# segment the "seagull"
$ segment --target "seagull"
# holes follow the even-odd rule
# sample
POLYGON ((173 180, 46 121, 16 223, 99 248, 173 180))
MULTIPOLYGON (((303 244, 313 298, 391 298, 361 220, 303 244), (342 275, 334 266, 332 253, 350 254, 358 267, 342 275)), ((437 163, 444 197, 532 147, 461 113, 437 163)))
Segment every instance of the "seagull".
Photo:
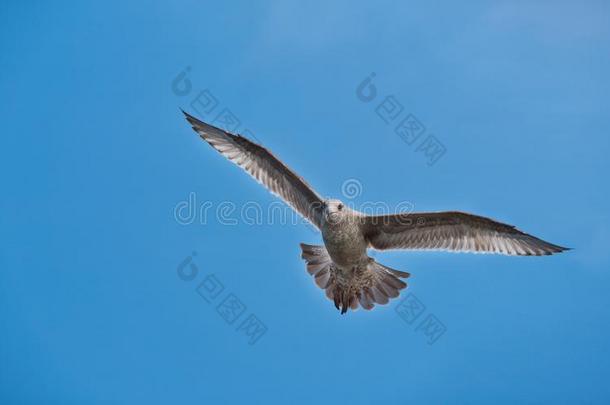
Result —
POLYGON ((310 222, 321 232, 324 245, 300 244, 307 271, 314 279, 316 284, 343 314, 359 307, 369 311, 377 304, 386 305, 391 298, 396 298, 407 285, 403 280, 409 277, 409 273, 387 267, 368 256, 367 249, 440 250, 458 252, 489 253, 523 256, 542 256, 561 252, 569 249, 545 241, 519 230, 513 226, 484 217, 458 211, 406 213, 371 216, 352 209, 339 200, 322 198, 310 185, 267 149, 240 135, 231 133, 204 122, 183 111, 188 121, 201 138, 228 159, 240 167, 310 222))

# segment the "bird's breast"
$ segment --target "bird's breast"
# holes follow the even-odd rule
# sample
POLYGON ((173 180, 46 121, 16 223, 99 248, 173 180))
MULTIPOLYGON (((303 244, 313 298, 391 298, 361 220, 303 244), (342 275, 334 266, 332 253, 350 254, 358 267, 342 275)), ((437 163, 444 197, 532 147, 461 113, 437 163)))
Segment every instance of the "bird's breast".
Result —
POLYGON ((322 232, 323 239, 327 250, 333 261, 340 266, 351 266, 360 262, 366 255, 366 242, 357 224, 348 221, 323 227, 322 232))

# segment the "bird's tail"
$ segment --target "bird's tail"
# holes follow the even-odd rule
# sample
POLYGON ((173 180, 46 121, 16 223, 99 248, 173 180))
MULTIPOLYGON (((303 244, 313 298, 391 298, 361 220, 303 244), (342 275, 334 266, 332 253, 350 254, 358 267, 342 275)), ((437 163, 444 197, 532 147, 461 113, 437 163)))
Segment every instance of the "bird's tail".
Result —
POLYGON ((355 270, 363 273, 359 276, 347 280, 344 275, 339 272, 337 267, 333 262, 324 246, 310 245, 301 243, 302 257, 307 263, 307 270, 314 278, 317 285, 325 291, 327 297, 334 302, 336 308, 341 310, 342 315, 350 308, 355 311, 359 305, 366 310, 371 310, 375 304, 387 304, 391 298, 399 297, 400 291, 408 285, 399 278, 408 278, 411 274, 395 270, 376 262, 371 257, 365 269, 355 270))

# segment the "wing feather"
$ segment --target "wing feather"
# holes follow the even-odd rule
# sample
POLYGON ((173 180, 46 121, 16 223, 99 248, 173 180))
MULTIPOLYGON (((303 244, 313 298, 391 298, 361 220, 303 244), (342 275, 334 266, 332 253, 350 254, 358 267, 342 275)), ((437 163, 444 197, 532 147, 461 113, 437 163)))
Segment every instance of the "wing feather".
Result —
POLYGON ((568 250, 567 248, 555 245, 523 232, 510 225, 487 218, 462 212, 440 212, 436 213, 414 213, 363 217, 362 231, 370 246, 380 250, 392 249, 441 250, 482 253, 496 253, 510 255, 548 255, 568 250))
POLYGON ((238 165, 274 194, 280 197, 296 211, 320 229, 324 203, 322 198, 300 177, 296 174, 268 150, 242 136, 233 134, 203 122, 183 111, 186 118, 196 132, 215 149, 231 161, 238 165))

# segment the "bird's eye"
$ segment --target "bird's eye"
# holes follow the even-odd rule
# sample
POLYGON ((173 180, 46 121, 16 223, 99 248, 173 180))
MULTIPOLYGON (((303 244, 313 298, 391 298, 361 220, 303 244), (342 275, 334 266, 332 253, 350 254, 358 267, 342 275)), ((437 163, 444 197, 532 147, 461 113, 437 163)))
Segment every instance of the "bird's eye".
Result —
POLYGON ((339 209, 337 210, 342 210, 343 208, 343 204, 338 204, 337 208, 339 209))

